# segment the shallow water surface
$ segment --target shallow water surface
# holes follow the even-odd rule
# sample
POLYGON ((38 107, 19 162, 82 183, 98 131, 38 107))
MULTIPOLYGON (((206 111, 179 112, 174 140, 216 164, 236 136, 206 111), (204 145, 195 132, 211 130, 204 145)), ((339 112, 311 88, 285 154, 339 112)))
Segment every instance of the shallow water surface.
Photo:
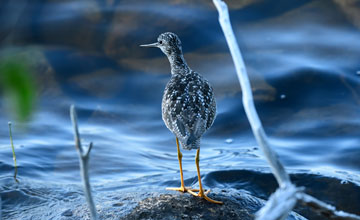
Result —
MULTIPOLYGON (((76 104, 83 145, 94 142, 90 163, 90 175, 97 202, 104 201, 103 195, 139 189, 159 189, 180 184, 175 139, 165 126, 161 118, 161 102, 163 90, 170 77, 170 68, 167 60, 160 50, 152 48, 139 48, 140 44, 154 42, 160 33, 170 31, 178 34, 182 41, 184 56, 191 68, 203 74, 213 85, 217 100, 217 117, 212 127, 203 137, 201 143, 200 165, 205 187, 246 190, 256 197, 266 199, 276 189, 276 184, 254 139, 241 102, 241 92, 229 52, 217 19, 217 12, 210 1, 85 1, 6 1, 0 5, 0 38, 2 54, 17 52, 29 59, 33 67, 39 96, 36 113, 26 126, 18 124, 6 109, 6 102, 1 99, 0 132, 0 185, 4 219, 27 219, 33 218, 62 219, 58 207, 69 207, 84 204, 80 182, 78 159, 74 146, 72 128, 69 116, 69 105, 76 104), (17 183, 13 180, 14 171, 7 124, 9 120, 14 121, 13 133, 18 163, 17 183)), ((297 184, 306 186, 309 193, 346 211, 360 214, 360 162, 360 113, 359 109, 360 101, 360 5, 358 1, 276 1, 253 0, 249 1, 228 1, 233 25, 248 69, 258 112, 273 147, 297 184)), ((184 151, 183 166, 187 185, 196 185, 195 151, 184 151)), ((322 219, 298 207, 298 212, 311 219, 322 219)))

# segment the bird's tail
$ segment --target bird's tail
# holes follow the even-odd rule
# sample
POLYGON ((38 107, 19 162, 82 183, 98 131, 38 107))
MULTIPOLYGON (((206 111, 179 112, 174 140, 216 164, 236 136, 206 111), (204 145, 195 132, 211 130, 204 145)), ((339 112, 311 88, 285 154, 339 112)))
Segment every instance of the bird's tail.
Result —
POLYGON ((186 141, 182 142, 182 146, 183 148, 188 150, 195 149, 199 148, 200 144, 200 139, 195 136, 196 135, 190 134, 189 138, 186 141))
POLYGON ((197 138, 195 136, 192 132, 186 142, 186 145, 190 145, 195 142, 197 138))

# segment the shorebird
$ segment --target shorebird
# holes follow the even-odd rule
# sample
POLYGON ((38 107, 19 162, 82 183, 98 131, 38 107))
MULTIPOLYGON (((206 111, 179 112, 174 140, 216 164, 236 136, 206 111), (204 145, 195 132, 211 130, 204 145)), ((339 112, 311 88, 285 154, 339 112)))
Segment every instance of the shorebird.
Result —
POLYGON ((139 46, 146 47, 155 47, 160 48, 162 52, 166 55, 170 63, 171 69, 171 78, 165 88, 162 101, 162 118, 168 128, 176 137, 177 150, 180 169, 181 186, 178 188, 165 188, 168 190, 173 190, 183 192, 187 192, 195 196, 203 198, 210 202, 218 204, 222 204, 222 202, 213 200, 207 196, 210 190, 204 191, 201 180, 199 164, 200 142, 201 136, 210 128, 214 121, 216 114, 216 104, 212 88, 209 82, 200 74, 190 69, 185 60, 182 51, 181 42, 178 36, 173 33, 167 32, 159 35, 157 42, 139 46), (179 141, 185 150, 197 149, 195 160, 197 171, 199 185, 199 189, 193 189, 189 187, 185 187, 184 183, 182 165, 182 154, 179 145, 179 141))

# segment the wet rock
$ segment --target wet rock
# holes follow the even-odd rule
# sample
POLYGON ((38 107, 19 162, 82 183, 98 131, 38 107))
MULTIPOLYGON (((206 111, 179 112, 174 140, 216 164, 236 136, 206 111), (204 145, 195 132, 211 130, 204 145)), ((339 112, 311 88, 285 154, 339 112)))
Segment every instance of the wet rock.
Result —
POLYGON ((123 206, 124 204, 125 203, 118 202, 116 203, 114 203, 113 206, 116 207, 123 206))
MULTIPOLYGON (((101 195, 96 195, 97 201, 96 209, 97 209, 100 220, 166 220, 172 219, 178 220, 199 219, 203 220, 212 219, 224 219, 228 220, 237 219, 245 220, 254 219, 255 214, 264 204, 264 200, 258 198, 245 191, 230 189, 213 189, 208 196, 225 204, 221 205, 210 203, 203 199, 195 197, 189 194, 169 191, 161 192, 146 192, 146 190, 141 190, 136 192, 132 192, 112 193, 103 193, 101 195)), ((82 201, 81 205, 77 206, 73 211, 73 216, 64 220, 74 219, 90 220, 89 211, 86 204, 82 201)), ((296 213, 292 212, 291 216, 288 217, 287 220, 304 220, 306 219, 296 213)))
MULTIPOLYGON (((191 196, 193 195, 176 193, 174 194, 163 194, 148 197, 139 202, 137 206, 127 215, 123 219, 156 219, 158 220, 173 219, 238 219, 247 220, 254 219, 255 212, 263 206, 263 202, 259 199, 250 195, 246 192, 231 190, 216 190, 215 193, 210 193, 209 195, 212 199, 223 201, 225 205, 221 205, 210 203, 202 199, 191 196)), ((287 219, 305 219, 297 215, 293 215, 287 219)))
POLYGON ((62 216, 71 217, 73 214, 72 210, 68 209, 66 210, 61 214, 62 216))
MULTIPOLYGON (((157 191, 158 187, 139 187, 128 190, 117 190, 110 186, 102 191, 94 194, 97 212, 100 220, 140 220, 145 219, 149 220, 180 219, 227 219, 225 220, 240 219, 245 220, 250 219, 254 219, 254 214, 263 206, 265 201, 245 191, 232 188, 213 188, 208 196, 214 199, 223 201, 225 205, 218 205, 210 203, 202 199, 194 197, 190 194, 168 191, 157 191)), ((51 187, 41 185, 37 183, 22 181, 21 185, 13 186, 13 179, 9 177, 9 184, 5 184, 9 192, 5 193, 3 190, 0 194, 3 201, 11 201, 11 205, 8 203, 11 212, 6 212, 4 219, 42 219, 65 220, 90 220, 90 213, 80 187, 75 187, 69 186, 65 187, 65 193, 63 186, 51 185, 51 187), (38 193, 54 200, 45 200, 35 199, 30 195, 26 195, 20 193, 19 188, 28 192, 38 193), (31 207, 21 209, 13 208, 15 203, 22 207, 31 207), (38 188, 34 187, 35 184, 38 188)), ((293 212, 286 220, 304 220, 306 219, 293 212)), ((309 215, 309 219, 316 219, 313 215, 309 215)), ((246 175, 250 178, 254 178, 254 176, 246 175)))
POLYGON ((21 16, 28 3, 28 0, 21 0, 17 1, 3 0, 0 9, 0 19, 2 24, 1 27, 2 30, 0 34, 0 41, 2 45, 5 45, 12 41, 12 36, 14 32, 16 32, 15 28, 19 22, 19 19, 21 16))
POLYGON ((210 204, 205 201, 199 201, 199 199, 194 199, 188 196, 181 196, 165 194, 158 197, 151 197, 144 200, 140 202, 138 206, 134 209, 132 213, 125 217, 128 219, 220 219, 253 219, 251 214, 238 203, 234 201, 228 200, 226 201, 226 205, 222 205, 210 204))
POLYGON ((356 0, 334 0, 334 1, 339 7, 349 20, 352 23, 357 27, 360 28, 360 10, 359 5, 360 7, 360 2, 356 0))
MULTIPOLYGON (((51 22, 41 22, 37 27, 37 33, 43 40, 45 44, 51 44, 66 45, 75 48, 81 48, 81 50, 94 52, 99 51, 102 40, 102 33, 99 33, 97 28, 103 21, 103 13, 99 4, 95 0, 91 0, 84 2, 79 2, 71 0, 62 1, 54 0, 50 0, 47 4, 43 4, 42 9, 39 16, 46 18, 51 18, 51 22)), ((28 32, 35 32, 32 30, 28 30, 28 32)), ((32 14, 31 18, 35 16, 32 14)))
MULTIPOLYGON (((215 9, 215 7, 212 1, 204 0, 192 1, 194 0, 159 0, 161 1, 156 1, 162 4, 166 4, 178 6, 185 5, 189 7, 205 7, 208 9, 215 9)), ((259 0, 247 0, 241 1, 232 0, 225 2, 227 3, 229 8, 234 9, 240 9, 250 5, 256 4, 257 3, 261 1, 259 0)))
POLYGON ((104 99, 111 98, 115 98, 117 94, 113 92, 116 91, 124 85, 124 79, 120 77, 116 70, 111 68, 105 68, 97 70, 84 74, 79 74, 69 78, 69 83, 73 85, 78 89, 91 96, 91 97, 104 99))

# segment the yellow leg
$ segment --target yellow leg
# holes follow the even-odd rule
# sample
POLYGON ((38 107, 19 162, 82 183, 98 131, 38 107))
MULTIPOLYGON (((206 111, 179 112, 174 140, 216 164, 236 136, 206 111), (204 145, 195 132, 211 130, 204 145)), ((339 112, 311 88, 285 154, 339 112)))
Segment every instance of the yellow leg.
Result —
POLYGON ((211 191, 209 190, 205 192, 204 191, 202 185, 200 173, 199 162, 199 157, 200 149, 201 148, 197 149, 196 157, 195 159, 197 170, 198 179, 199 183, 199 193, 197 194, 192 191, 193 190, 188 190, 189 193, 195 196, 197 196, 203 198, 208 201, 217 204, 222 204, 224 203, 220 201, 216 201, 207 197, 207 194, 211 191))
MULTIPOLYGON (((177 137, 176 138, 177 150, 179 163, 180 171, 181 182, 181 186, 178 188, 166 188, 166 190, 171 190, 183 192, 187 192, 189 189, 190 188, 186 188, 184 184, 183 174, 182 165, 182 154, 180 150, 179 141, 177 137)), ((196 189, 195 191, 197 191, 196 189)))

